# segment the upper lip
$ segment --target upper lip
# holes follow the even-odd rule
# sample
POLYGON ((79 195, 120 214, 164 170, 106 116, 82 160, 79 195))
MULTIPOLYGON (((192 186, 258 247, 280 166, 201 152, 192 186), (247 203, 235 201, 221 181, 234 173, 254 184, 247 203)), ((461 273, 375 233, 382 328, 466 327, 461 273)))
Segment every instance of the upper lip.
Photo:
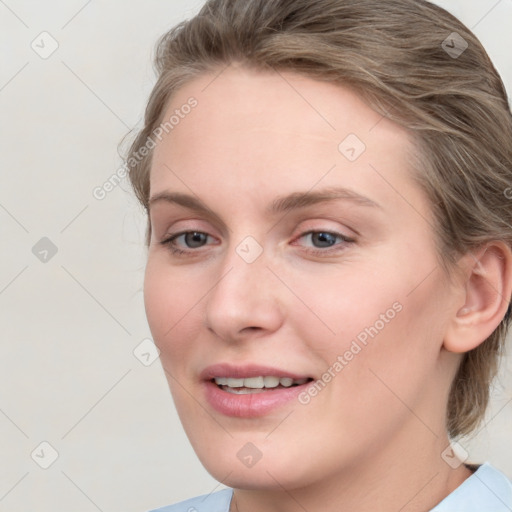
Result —
POLYGON ((262 376, 286 377, 298 380, 311 377, 309 375, 293 373, 285 370, 269 366, 251 364, 235 365, 228 363, 220 363, 206 367, 200 374, 200 378, 203 380, 211 380, 216 377, 237 378, 248 378, 262 376))

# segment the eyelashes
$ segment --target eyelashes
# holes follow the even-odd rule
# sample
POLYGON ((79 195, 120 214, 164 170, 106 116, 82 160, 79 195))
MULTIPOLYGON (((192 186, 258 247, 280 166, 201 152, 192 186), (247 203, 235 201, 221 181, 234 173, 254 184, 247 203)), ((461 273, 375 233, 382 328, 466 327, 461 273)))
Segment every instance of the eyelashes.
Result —
MULTIPOLYGON (((295 238, 291 245, 296 246, 298 241, 309 237, 309 240, 314 243, 319 243, 321 247, 314 247, 305 250, 308 254, 317 255, 331 255, 345 250, 357 241, 341 233, 329 230, 308 230, 295 238), (340 243, 335 243, 337 239, 340 243)), ((203 244, 213 237, 207 233, 199 231, 189 230, 170 235, 159 243, 164 246, 170 251, 172 255, 184 257, 188 256, 192 257, 197 255, 202 252, 202 248, 208 246, 203 244), (191 244, 193 247, 181 248, 177 243, 181 238, 186 244, 191 244)))

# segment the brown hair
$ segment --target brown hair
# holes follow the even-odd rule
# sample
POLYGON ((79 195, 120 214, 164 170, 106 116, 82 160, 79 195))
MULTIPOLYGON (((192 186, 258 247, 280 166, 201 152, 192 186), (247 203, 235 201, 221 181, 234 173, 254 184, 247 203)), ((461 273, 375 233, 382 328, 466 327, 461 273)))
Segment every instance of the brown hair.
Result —
MULTIPOLYGON (((443 269, 453 268, 457 257, 490 241, 500 240, 512 246, 512 209, 508 198, 512 179, 512 118, 503 82, 476 36, 450 13, 424 0, 209 0, 195 17, 176 26, 159 40, 155 62, 159 77, 147 105, 144 126, 129 149, 130 179, 138 200, 148 210, 151 152, 141 158, 140 151, 157 128, 173 93, 187 82, 203 73, 216 72, 236 61, 256 69, 289 70, 318 80, 329 81, 352 87, 372 108, 409 130, 414 139, 416 151, 414 175, 430 199, 436 221, 435 230, 443 269)), ((497 329, 484 343, 464 355, 451 389, 447 408, 447 430, 452 437, 470 433, 483 418, 489 399, 491 381, 495 377, 511 314, 511 306, 497 329)), ((152 233, 148 219, 147 245, 152 233)))

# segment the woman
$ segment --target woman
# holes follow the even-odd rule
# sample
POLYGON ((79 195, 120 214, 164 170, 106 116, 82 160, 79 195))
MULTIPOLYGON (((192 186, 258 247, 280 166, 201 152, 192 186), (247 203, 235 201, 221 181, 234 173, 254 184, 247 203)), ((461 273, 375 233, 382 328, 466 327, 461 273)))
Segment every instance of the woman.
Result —
POLYGON ((450 443, 475 430, 484 413, 509 321, 512 286, 512 211, 508 192, 512 184, 512 119, 503 83, 476 37, 449 13, 424 0, 209 0, 197 16, 177 26, 161 39, 156 59, 159 77, 148 103, 145 122, 128 155, 131 182, 148 215, 148 257, 144 289, 147 317, 182 424, 202 464, 229 489, 160 509, 166 511, 256 512, 261 511, 511 511, 512 483, 491 464, 470 464, 450 443))

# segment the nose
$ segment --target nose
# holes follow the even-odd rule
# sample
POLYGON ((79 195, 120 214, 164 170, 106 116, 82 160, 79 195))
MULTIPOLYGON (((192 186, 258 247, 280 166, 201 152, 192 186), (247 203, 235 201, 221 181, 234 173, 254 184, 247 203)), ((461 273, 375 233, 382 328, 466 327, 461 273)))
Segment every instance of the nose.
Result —
POLYGON ((223 261, 216 283, 206 298, 206 325, 208 329, 224 340, 230 342, 235 342, 250 338, 267 335, 278 330, 283 323, 283 305, 278 292, 282 291, 278 280, 268 266, 268 260, 264 252, 254 261, 248 262, 234 249, 230 249, 229 254, 223 261))

